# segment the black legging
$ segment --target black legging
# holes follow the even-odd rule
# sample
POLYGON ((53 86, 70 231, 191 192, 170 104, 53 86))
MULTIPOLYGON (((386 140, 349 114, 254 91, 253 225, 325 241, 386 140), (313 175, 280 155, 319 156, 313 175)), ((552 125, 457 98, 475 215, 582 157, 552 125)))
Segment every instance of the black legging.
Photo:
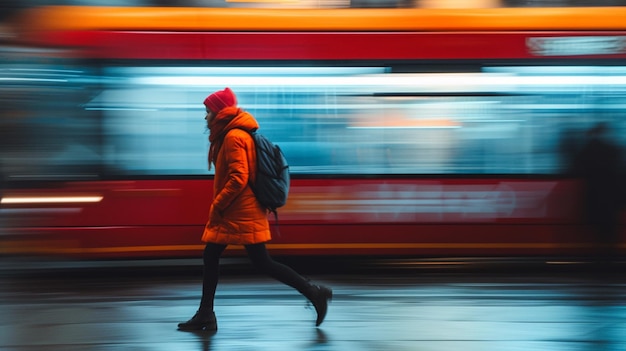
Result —
MULTIPOLYGON (((270 256, 264 243, 245 245, 248 256, 255 267, 266 274, 279 281, 298 290, 300 293, 304 293, 309 285, 308 281, 289 267, 273 260, 270 256)), ((200 310, 207 311, 212 311, 214 306, 214 299, 219 277, 219 262, 221 255, 227 246, 219 244, 207 243, 203 255, 203 277, 202 296, 200 306, 200 310)))

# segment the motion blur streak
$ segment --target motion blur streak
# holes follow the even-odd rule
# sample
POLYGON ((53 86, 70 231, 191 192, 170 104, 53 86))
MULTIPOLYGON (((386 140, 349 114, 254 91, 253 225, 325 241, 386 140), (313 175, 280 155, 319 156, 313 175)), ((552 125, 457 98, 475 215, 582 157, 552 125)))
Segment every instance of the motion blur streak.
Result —
MULTIPOLYGON (((595 254, 598 244, 586 218, 578 160, 590 128, 605 122, 608 139, 626 145, 626 8, 372 9, 307 10, 60 6, 37 8, 19 17, 15 43, 2 48, 5 60, 0 61, 0 150, 2 243, 10 243, 14 254, 36 251, 82 258, 187 258, 201 255, 201 237, 213 196, 213 175, 207 164, 208 143, 202 102, 208 93, 229 86, 237 95, 239 105, 259 119, 260 131, 280 146, 289 162, 292 179, 289 201, 280 211, 280 229, 269 244, 276 255, 339 255, 504 257, 511 256, 568 258, 595 254)), ((622 211, 615 247, 623 255, 626 236, 622 211)), ((241 248, 234 248, 226 254, 242 255, 241 248)))
POLYGON ((49 203, 89 203, 98 202, 102 201, 103 197, 101 196, 82 196, 78 197, 74 196, 30 196, 26 197, 3 197, 0 202, 4 204, 26 204, 49 203))

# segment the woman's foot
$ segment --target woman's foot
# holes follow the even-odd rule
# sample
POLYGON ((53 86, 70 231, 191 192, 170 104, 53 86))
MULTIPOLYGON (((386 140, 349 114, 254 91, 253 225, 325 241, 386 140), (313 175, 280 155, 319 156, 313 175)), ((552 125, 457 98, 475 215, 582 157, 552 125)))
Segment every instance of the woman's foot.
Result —
POLYGON ((217 331, 217 322, 214 311, 207 312, 197 311, 195 315, 189 320, 185 322, 178 324, 178 329, 185 331, 217 331))
POLYGON ((327 313, 328 306, 328 302, 332 299, 332 290, 325 286, 310 284, 307 291, 305 295, 312 303, 317 313, 316 326, 319 326, 324 320, 327 313))

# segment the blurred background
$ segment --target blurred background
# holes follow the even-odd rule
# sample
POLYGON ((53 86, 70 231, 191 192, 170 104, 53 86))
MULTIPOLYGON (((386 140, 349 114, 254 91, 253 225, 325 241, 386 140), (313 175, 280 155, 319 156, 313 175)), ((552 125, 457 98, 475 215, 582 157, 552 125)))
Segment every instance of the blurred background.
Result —
POLYGON ((600 0, 596 1, 584 0, 426 0, 398 1, 382 0, 378 1, 370 0, 356 0, 352 1, 332 0, 280 1, 246 1, 238 0, 230 1, 208 0, 136 0, 130 1, 114 0, 110 1, 96 0, 28 0, 24 1, 6 0, 3 4, 3 10, 12 11, 28 7, 54 5, 116 6, 127 6, 131 7, 142 6, 195 7, 252 7, 263 6, 272 7, 293 6, 309 8, 334 7, 365 7, 378 8, 401 7, 427 7, 450 8, 495 7, 572 7, 621 6, 625 4, 623 0, 600 0))
MULTIPOLYGON (((3 249, 5 255, 56 255, 85 258, 195 257, 202 245, 198 240, 212 196, 212 175, 205 160, 208 144, 202 102, 205 96, 228 85, 236 92, 240 105, 258 118, 262 132, 284 149, 294 180, 289 204, 281 212, 281 234, 272 244, 279 254, 380 255, 509 257, 584 256, 595 253, 594 226, 587 219, 579 155, 587 143, 588 131, 600 123, 606 126, 603 138, 620 150, 626 142, 626 65, 626 27, 620 24, 623 1, 299 1, 40 1, 4 1, 2 5, 1 106, 1 150, 3 249), (376 233, 391 232, 381 241, 376 233), (326 235, 315 234, 324 226, 326 235)), ((611 246, 623 251, 621 196, 608 202, 611 225, 611 246)), ((617 156, 603 172, 623 175, 623 158, 617 156)), ((623 194, 621 182, 614 177, 601 181, 615 194, 623 194)))

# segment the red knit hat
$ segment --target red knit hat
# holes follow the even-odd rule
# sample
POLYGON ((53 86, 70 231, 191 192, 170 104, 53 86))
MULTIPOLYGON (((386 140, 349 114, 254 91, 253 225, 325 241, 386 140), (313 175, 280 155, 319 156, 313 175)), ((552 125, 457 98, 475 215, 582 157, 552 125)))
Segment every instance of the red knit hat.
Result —
POLYGON ((208 109, 214 113, 218 113, 224 108, 238 105, 237 104, 237 100, 235 95, 229 87, 224 88, 226 89, 215 92, 211 94, 204 100, 204 104, 208 109))

